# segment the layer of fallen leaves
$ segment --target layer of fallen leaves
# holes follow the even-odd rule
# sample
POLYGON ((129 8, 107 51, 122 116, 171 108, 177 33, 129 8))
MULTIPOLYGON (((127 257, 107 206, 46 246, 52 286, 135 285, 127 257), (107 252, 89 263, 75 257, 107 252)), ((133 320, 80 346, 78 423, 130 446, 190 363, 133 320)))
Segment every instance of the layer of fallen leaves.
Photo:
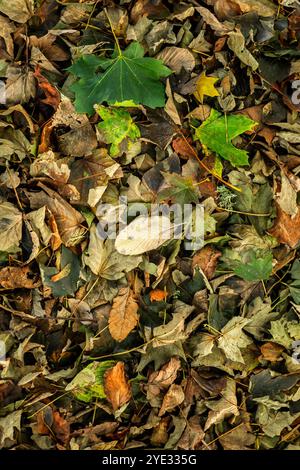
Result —
POLYGON ((0 3, 0 432, 0 449, 98 449, 155 448, 195 450, 300 449, 299 421, 300 417, 300 263, 299 259, 300 229, 300 145, 299 94, 293 85, 300 79, 299 4, 296 0, 211 0, 195 1, 139 0, 72 2, 13 0, 0 3), (126 197, 130 209, 135 203, 202 204, 204 213, 204 245, 195 251, 188 250, 184 238, 164 237, 165 216, 136 215, 116 240, 98 236, 110 221, 123 216, 119 197, 126 197), (155 239, 140 236, 151 221, 158 228, 155 239), (138 77, 130 75, 130 59, 139 70, 138 77), (121 60, 114 55, 116 37, 119 43, 121 60), (145 76, 140 64, 154 68, 145 76), (110 78, 101 89, 103 76, 110 78), (119 78, 126 87, 118 90, 119 78))

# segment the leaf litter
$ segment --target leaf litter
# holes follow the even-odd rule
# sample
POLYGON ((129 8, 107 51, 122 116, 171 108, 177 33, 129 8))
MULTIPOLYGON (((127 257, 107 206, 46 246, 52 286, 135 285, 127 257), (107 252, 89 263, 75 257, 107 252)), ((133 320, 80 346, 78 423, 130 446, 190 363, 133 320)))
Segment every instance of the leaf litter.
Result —
POLYGON ((158 0, 69 2, 13 0, 0 5, 0 449, 70 450, 149 448, 197 450, 235 450, 300 449, 299 419, 300 343, 300 209, 299 205, 300 125, 299 2, 263 0, 172 1, 158 0), (204 246, 187 250, 185 235, 175 238, 176 220, 150 213, 150 206, 164 203, 167 207, 203 204, 204 246), (100 238, 111 220, 122 221, 122 197, 131 212, 128 223, 115 238, 100 238), (155 238, 142 236, 149 223, 157 229, 155 238), (147 211, 140 213, 141 202, 147 211))

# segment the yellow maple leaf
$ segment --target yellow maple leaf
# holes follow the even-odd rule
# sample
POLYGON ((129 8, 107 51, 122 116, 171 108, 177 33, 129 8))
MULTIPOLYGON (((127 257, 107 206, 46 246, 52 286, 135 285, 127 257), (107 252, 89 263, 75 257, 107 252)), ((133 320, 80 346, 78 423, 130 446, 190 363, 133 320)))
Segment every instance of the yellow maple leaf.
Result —
POLYGON ((204 96, 208 96, 212 97, 219 96, 219 94, 214 85, 218 80, 218 78, 214 77, 208 77, 205 72, 202 72, 202 73, 199 78, 196 85, 196 90, 194 93, 194 95, 199 102, 203 104, 203 100, 204 96))

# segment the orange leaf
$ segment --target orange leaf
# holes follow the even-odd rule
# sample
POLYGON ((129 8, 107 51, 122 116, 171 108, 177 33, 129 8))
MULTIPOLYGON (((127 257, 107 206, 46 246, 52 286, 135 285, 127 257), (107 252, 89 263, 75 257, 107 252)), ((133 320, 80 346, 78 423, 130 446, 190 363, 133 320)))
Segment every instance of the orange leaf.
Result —
POLYGON ((104 375, 104 389, 106 396, 108 400, 111 404, 114 411, 117 410, 131 399, 131 389, 125 374, 124 363, 119 361, 115 366, 107 370, 104 375))
POLYGON ((299 207, 297 214, 293 218, 288 214, 283 211, 278 205, 277 208, 277 216, 274 224, 272 228, 267 231, 281 243, 284 243, 288 245, 292 248, 295 248, 300 240, 300 212, 299 207))
POLYGON ((109 330, 112 336, 115 340, 120 342, 124 340, 133 329, 134 329, 138 322, 139 317, 137 312, 139 307, 137 301, 133 292, 129 287, 125 287, 120 289, 118 294, 113 301, 113 304, 110 312, 109 321, 109 330))
POLYGON ((158 289, 154 289, 156 290, 152 290, 149 295, 150 299, 151 302, 156 301, 162 301, 166 300, 168 294, 167 291, 158 289))
POLYGON ((50 106, 56 110, 61 100, 60 95, 58 91, 54 86, 50 84, 48 80, 41 74, 39 65, 37 66, 33 75, 37 79, 39 88, 41 88, 45 94, 46 98, 45 98, 40 101, 50 106))
POLYGON ((263 344, 260 348, 260 349, 262 353, 263 359, 273 362, 274 362, 278 361, 284 349, 284 347, 274 343, 268 342, 263 344))

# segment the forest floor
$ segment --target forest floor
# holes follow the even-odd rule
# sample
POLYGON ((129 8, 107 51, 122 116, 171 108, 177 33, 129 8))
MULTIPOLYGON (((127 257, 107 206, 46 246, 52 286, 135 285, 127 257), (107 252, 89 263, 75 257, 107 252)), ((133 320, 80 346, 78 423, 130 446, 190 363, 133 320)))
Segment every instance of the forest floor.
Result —
POLYGON ((300 9, 299 0, 188 0, 184 2, 161 0, 104 1, 11 0, 0 4, 0 449, 62 450, 167 449, 203 450, 300 449, 300 263, 299 259, 300 225, 300 9))

